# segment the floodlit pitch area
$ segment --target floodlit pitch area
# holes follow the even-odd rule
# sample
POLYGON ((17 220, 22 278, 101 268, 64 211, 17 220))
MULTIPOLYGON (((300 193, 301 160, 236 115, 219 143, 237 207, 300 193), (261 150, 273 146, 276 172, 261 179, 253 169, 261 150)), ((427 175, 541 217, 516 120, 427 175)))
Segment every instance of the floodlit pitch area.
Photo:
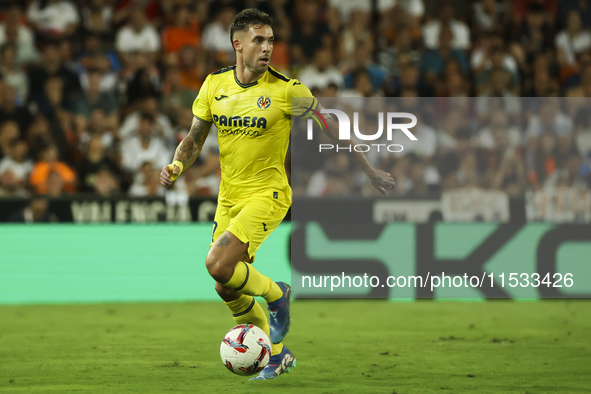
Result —
POLYGON ((203 393, 477 393, 585 393, 591 392, 591 301, 513 301, 472 302, 434 301, 404 302, 336 300, 332 301, 296 300, 293 304, 293 326, 285 342, 297 357, 297 368, 275 381, 250 382, 227 371, 219 359, 219 345, 223 335, 234 324, 222 302, 195 303, 121 304, 54 306, 0 306, 0 392, 21 393, 155 393, 180 392, 203 393))

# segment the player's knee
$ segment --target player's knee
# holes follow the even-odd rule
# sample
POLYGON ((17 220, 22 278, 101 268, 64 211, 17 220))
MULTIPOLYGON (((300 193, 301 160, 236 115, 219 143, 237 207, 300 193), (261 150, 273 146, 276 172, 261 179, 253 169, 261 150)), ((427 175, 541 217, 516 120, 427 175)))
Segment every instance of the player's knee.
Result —
POLYGON ((229 281, 232 273, 230 269, 224 264, 222 260, 210 252, 206 258, 206 267, 211 277, 218 282, 225 283, 229 281))

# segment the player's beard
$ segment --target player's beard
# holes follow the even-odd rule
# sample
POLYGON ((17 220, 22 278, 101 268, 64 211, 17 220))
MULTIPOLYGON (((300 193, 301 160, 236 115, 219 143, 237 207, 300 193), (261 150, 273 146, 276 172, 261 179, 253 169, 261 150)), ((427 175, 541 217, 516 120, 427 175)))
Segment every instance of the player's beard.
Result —
POLYGON ((267 71, 270 64, 271 57, 272 56, 268 55, 266 56, 268 60, 266 64, 261 61, 261 56, 258 56, 252 65, 251 68, 252 71, 257 74, 262 74, 266 72, 267 71))

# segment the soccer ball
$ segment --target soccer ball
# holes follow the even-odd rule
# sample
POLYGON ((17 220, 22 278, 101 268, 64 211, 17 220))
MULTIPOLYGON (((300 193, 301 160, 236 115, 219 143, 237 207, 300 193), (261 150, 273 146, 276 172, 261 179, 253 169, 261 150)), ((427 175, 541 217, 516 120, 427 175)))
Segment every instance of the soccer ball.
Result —
POLYGON ((228 331, 223 340, 220 347, 220 353, 222 361, 228 370, 238 375, 246 376, 254 374, 262 370, 269 362, 271 354, 271 343, 265 332, 260 328, 252 324, 240 324, 228 331))

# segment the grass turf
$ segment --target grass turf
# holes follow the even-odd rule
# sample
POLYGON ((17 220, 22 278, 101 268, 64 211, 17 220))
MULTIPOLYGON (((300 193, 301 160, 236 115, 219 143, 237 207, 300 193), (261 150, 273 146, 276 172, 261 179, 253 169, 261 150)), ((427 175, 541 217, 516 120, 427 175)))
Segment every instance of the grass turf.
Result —
POLYGON ((219 359, 219 342, 232 323, 223 303, 113 304, 90 305, 0 306, 0 393, 183 393, 431 393, 591 393, 591 301, 493 302, 430 302, 399 303, 380 301, 295 301, 292 306, 294 318, 291 331, 285 342, 296 356, 298 367, 275 381, 251 382, 226 370, 219 359))

